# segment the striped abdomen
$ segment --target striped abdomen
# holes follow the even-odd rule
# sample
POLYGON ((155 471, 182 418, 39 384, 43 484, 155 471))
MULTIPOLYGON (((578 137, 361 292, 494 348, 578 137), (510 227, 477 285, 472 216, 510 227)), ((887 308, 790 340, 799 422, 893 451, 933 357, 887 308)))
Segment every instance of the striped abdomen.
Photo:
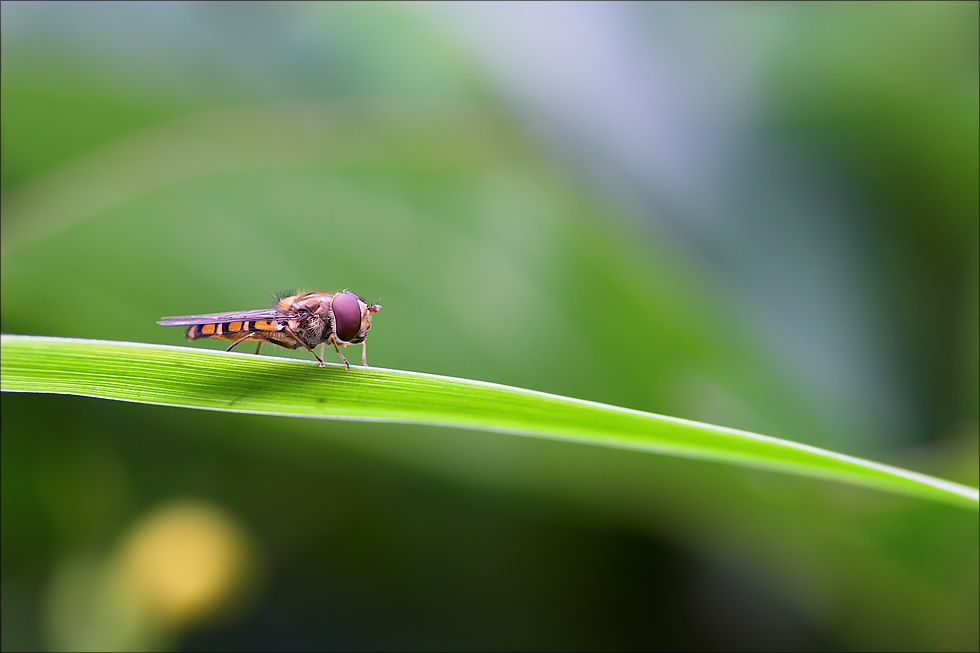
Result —
POLYGON ((190 341, 202 338, 213 338, 231 340, 237 340, 247 333, 252 332, 260 332, 277 340, 279 339, 281 327, 277 322, 262 320, 255 321, 232 321, 228 322, 193 325, 187 329, 186 336, 190 341))

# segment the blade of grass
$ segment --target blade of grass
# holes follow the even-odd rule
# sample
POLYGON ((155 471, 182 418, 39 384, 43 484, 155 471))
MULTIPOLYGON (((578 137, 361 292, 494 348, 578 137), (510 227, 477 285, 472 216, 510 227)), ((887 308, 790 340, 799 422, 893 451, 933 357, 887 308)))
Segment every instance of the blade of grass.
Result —
POLYGON ((723 462, 833 480, 979 509, 980 495, 977 489, 917 473, 776 438, 592 402, 484 382, 381 368, 353 368, 347 372, 339 363, 322 369, 313 362, 149 344, 9 335, 0 338, 0 391, 67 394, 190 408, 288 416, 433 424, 557 439, 723 462))

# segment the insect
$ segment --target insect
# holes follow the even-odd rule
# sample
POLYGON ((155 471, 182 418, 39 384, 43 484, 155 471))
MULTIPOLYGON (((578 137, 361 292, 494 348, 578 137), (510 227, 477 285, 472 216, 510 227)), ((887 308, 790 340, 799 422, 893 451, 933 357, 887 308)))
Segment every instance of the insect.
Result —
POLYGON ((212 338, 234 341, 225 351, 230 351, 247 340, 257 341, 256 354, 264 341, 294 350, 302 346, 309 350, 319 362, 321 368, 326 365, 322 357, 327 344, 332 344, 348 370, 350 365, 337 346, 362 344, 362 364, 367 367, 365 338, 371 326, 371 316, 383 309, 380 304, 370 305, 354 293, 344 290, 338 293, 312 292, 275 298, 271 308, 243 311, 169 317, 163 318, 156 323, 165 326, 188 326, 186 337, 190 340, 212 338), (323 345, 319 357, 313 348, 319 344, 323 345))

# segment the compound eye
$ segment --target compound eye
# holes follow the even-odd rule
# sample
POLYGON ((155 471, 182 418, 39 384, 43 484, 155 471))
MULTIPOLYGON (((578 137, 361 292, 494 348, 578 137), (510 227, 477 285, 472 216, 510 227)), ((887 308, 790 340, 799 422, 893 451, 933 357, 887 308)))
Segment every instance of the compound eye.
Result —
POLYGON ((334 317, 336 334, 341 341, 350 341, 355 338, 360 329, 361 323, 361 310, 357 297, 350 292, 341 292, 333 298, 332 306, 334 317))

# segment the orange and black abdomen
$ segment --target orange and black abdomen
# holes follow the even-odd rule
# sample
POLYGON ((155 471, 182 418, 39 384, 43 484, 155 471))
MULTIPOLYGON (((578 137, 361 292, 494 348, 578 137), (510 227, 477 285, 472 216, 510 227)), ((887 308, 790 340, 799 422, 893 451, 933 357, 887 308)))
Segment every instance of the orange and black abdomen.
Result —
POLYGON ((231 340, 237 340, 247 333, 252 332, 278 332, 279 328, 276 322, 261 320, 256 321, 236 321, 195 325, 189 327, 185 335, 190 341, 202 338, 211 338, 231 340))

